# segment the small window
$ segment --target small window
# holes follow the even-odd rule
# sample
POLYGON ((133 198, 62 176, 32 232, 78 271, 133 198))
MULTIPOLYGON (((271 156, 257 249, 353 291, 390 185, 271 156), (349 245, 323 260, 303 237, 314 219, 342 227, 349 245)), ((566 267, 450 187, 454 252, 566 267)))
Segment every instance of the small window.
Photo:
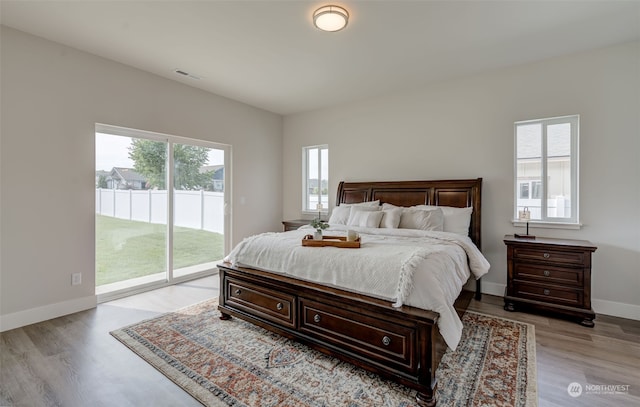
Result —
POLYGON ((526 121, 515 123, 515 153, 516 178, 515 182, 516 202, 514 213, 515 219, 519 210, 527 206, 531 214, 531 219, 543 222, 570 223, 578 224, 578 161, 579 115, 526 121))
POLYGON ((328 213, 328 207, 328 148, 326 145, 303 147, 303 212, 313 212, 317 213, 319 208, 322 213, 328 213))
POLYGON ((529 199, 529 183, 527 182, 522 182, 520 183, 520 187, 519 198, 522 199, 529 199))
POLYGON ((542 186, 541 181, 532 181, 531 184, 531 197, 534 199, 541 199, 542 195, 542 186))

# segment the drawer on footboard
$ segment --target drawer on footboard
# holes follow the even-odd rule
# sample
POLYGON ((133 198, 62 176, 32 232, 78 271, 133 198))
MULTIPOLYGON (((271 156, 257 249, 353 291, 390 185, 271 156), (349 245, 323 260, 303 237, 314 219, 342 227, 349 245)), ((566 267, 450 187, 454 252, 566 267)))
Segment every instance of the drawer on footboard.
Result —
POLYGON ((245 281, 229 278, 225 280, 226 300, 225 305, 246 312, 250 314, 288 327, 295 328, 296 324, 295 311, 295 296, 252 284, 245 281))
POLYGON ((405 371, 417 372, 417 363, 414 359, 417 333, 414 327, 400 325, 383 320, 303 298, 299 298, 301 316, 299 330, 300 332, 334 345, 346 350, 365 357, 375 363, 390 367, 401 368, 405 371))

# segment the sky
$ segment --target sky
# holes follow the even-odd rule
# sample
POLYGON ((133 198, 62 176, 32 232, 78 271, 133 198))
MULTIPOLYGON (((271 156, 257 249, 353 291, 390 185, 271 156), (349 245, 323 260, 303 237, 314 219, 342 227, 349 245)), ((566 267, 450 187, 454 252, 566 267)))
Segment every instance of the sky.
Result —
MULTIPOLYGON (((131 143, 131 137, 117 136, 108 134, 96 133, 96 170, 102 170, 109 171, 114 167, 119 167, 134 168, 134 163, 128 156, 128 148, 131 143)), ((209 160, 208 165, 220 165, 224 164, 224 150, 211 149, 209 152, 209 160)))

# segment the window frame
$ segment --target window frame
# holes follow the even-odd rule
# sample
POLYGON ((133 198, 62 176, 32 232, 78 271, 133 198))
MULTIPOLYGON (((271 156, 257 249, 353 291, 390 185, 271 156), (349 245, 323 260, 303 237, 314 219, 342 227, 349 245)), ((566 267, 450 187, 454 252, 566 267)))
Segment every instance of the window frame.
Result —
POLYGON ((223 252, 226 256, 232 248, 231 210, 232 206, 231 163, 232 146, 206 140, 195 139, 155 132, 100 123, 95 123, 94 133, 102 133, 116 136, 143 139, 167 144, 165 163, 166 169, 165 177, 167 196, 165 201, 167 210, 166 217, 166 245, 164 278, 152 282, 134 285, 124 285, 122 289, 116 289, 103 292, 96 291, 98 304, 128 295, 175 284, 202 276, 211 275, 216 269, 214 264, 212 268, 186 275, 177 273, 174 267, 174 208, 175 202, 174 173, 174 148, 176 144, 184 144, 220 150, 224 151, 224 170, 223 227, 223 252))
MULTIPOLYGON (((310 170, 309 165, 309 154, 310 150, 317 149, 318 151, 317 161, 318 181, 319 185, 317 197, 318 202, 322 202, 322 175, 323 171, 322 162, 322 151, 326 149, 327 155, 326 171, 327 177, 327 185, 329 182, 329 147, 327 144, 304 146, 302 150, 302 208, 301 210, 303 214, 316 214, 319 212, 314 208, 309 208, 309 197, 312 195, 308 193, 309 189, 308 183, 310 170)), ((320 214, 328 214, 329 207, 329 203, 327 200, 326 206, 324 203, 320 214)))
POLYGON ((514 180, 513 225, 524 225, 522 221, 518 220, 518 202, 521 184, 527 182, 529 186, 529 196, 533 195, 533 183, 540 183, 541 201, 540 219, 532 219, 528 222, 541 227, 562 228, 574 229, 580 227, 579 208, 579 131, 580 115, 568 115, 557 117, 520 121, 514 122, 514 180), (570 189, 571 211, 571 217, 554 217, 548 216, 547 190, 548 186, 548 174, 547 127, 555 124, 570 124, 570 179, 571 185, 570 189), (524 180, 518 178, 518 126, 541 124, 541 155, 540 159, 541 171, 540 177, 536 179, 524 180))

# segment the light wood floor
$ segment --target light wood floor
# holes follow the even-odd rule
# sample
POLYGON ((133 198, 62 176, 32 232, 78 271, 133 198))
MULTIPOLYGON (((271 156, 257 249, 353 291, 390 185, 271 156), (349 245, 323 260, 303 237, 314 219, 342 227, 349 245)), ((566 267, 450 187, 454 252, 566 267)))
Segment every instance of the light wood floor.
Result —
MULTIPOLYGON (((218 295, 218 276, 212 276, 99 305, 94 309, 13 330, 0 334, 0 406, 61 406, 65 407, 86 406, 197 406, 201 405, 176 385, 109 335, 109 331, 218 295)), ((640 322, 598 315, 595 328, 587 328, 571 322, 537 315, 505 312, 502 308, 502 298, 484 295, 481 302, 472 301, 470 309, 483 313, 534 324, 536 332, 539 406, 640 406, 640 322), (629 385, 629 390, 623 394, 587 394, 586 384, 613 385, 629 385), (583 394, 575 398, 568 396, 567 387, 572 381, 583 385, 583 394)))

